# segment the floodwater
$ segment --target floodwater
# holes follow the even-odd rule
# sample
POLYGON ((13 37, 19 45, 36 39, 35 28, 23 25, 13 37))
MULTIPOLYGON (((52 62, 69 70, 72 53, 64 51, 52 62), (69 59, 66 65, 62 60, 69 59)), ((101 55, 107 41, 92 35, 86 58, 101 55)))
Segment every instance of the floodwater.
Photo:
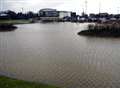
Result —
POLYGON ((86 29, 87 24, 73 23, 36 23, 34 24, 27 24, 17 25, 18 29, 14 31, 10 32, 0 32, 0 74, 3 75, 19 79, 38 82, 50 84, 54 85, 59 86, 62 88, 120 88, 120 38, 98 38, 92 37, 78 36, 77 33, 81 30, 86 29))

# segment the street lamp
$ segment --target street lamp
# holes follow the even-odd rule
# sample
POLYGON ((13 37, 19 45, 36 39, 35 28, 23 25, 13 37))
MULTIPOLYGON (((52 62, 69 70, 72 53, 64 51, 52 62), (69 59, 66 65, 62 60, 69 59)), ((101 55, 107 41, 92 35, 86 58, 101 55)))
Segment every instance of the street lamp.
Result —
POLYGON ((85 0, 85 14, 87 14, 87 6, 88 2, 89 1, 85 0))
POLYGON ((99 0, 99 13, 101 13, 101 0, 99 0))

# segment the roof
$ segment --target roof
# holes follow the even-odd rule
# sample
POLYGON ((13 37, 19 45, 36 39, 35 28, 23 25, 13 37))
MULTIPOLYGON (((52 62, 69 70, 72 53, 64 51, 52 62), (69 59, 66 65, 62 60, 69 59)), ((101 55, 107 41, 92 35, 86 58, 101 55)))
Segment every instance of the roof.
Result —
POLYGON ((46 8, 42 9, 39 11, 56 11, 56 9, 46 8))

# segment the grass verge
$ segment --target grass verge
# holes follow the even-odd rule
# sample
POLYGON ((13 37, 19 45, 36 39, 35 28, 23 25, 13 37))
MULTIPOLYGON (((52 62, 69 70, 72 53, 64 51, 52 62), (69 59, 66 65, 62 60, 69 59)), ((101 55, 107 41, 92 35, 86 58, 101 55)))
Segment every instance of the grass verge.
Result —
POLYGON ((33 82, 29 82, 21 80, 14 79, 2 76, 0 76, 0 88, 60 88, 58 87, 57 87, 49 85, 38 83, 33 82))
POLYGON ((29 20, 0 20, 0 24, 27 24, 32 22, 29 20))

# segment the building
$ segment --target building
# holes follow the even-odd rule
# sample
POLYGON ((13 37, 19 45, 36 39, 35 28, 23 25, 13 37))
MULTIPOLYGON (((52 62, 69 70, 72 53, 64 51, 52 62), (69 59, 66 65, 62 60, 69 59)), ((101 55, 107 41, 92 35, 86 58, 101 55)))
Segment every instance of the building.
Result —
POLYGON ((41 21, 55 21, 59 20, 59 11, 55 10, 57 9, 46 8, 45 9, 41 9, 39 12, 39 14, 41 21))
POLYGON ((8 16, 8 14, 4 13, 0 13, 0 16, 3 17, 8 16))
POLYGON ((4 12, 1 11, 0 14, 0 19, 6 19, 10 16, 4 12))
POLYGON ((60 19, 64 19, 66 17, 71 17, 71 12, 65 11, 59 11, 59 17, 60 19))
POLYGON ((59 12, 55 9, 47 8, 43 9, 42 8, 39 12, 39 16, 42 17, 58 17, 59 16, 59 12))
POLYGON ((66 17, 71 17, 71 12, 67 11, 58 11, 55 9, 47 8, 43 8, 45 9, 41 9, 39 12, 39 16, 42 22, 43 21, 66 21, 66 17))
POLYGON ((102 17, 108 17, 109 14, 107 13, 99 13, 99 16, 102 17))
POLYGON ((76 12, 71 12, 71 20, 72 22, 76 22, 77 21, 77 17, 76 12))

